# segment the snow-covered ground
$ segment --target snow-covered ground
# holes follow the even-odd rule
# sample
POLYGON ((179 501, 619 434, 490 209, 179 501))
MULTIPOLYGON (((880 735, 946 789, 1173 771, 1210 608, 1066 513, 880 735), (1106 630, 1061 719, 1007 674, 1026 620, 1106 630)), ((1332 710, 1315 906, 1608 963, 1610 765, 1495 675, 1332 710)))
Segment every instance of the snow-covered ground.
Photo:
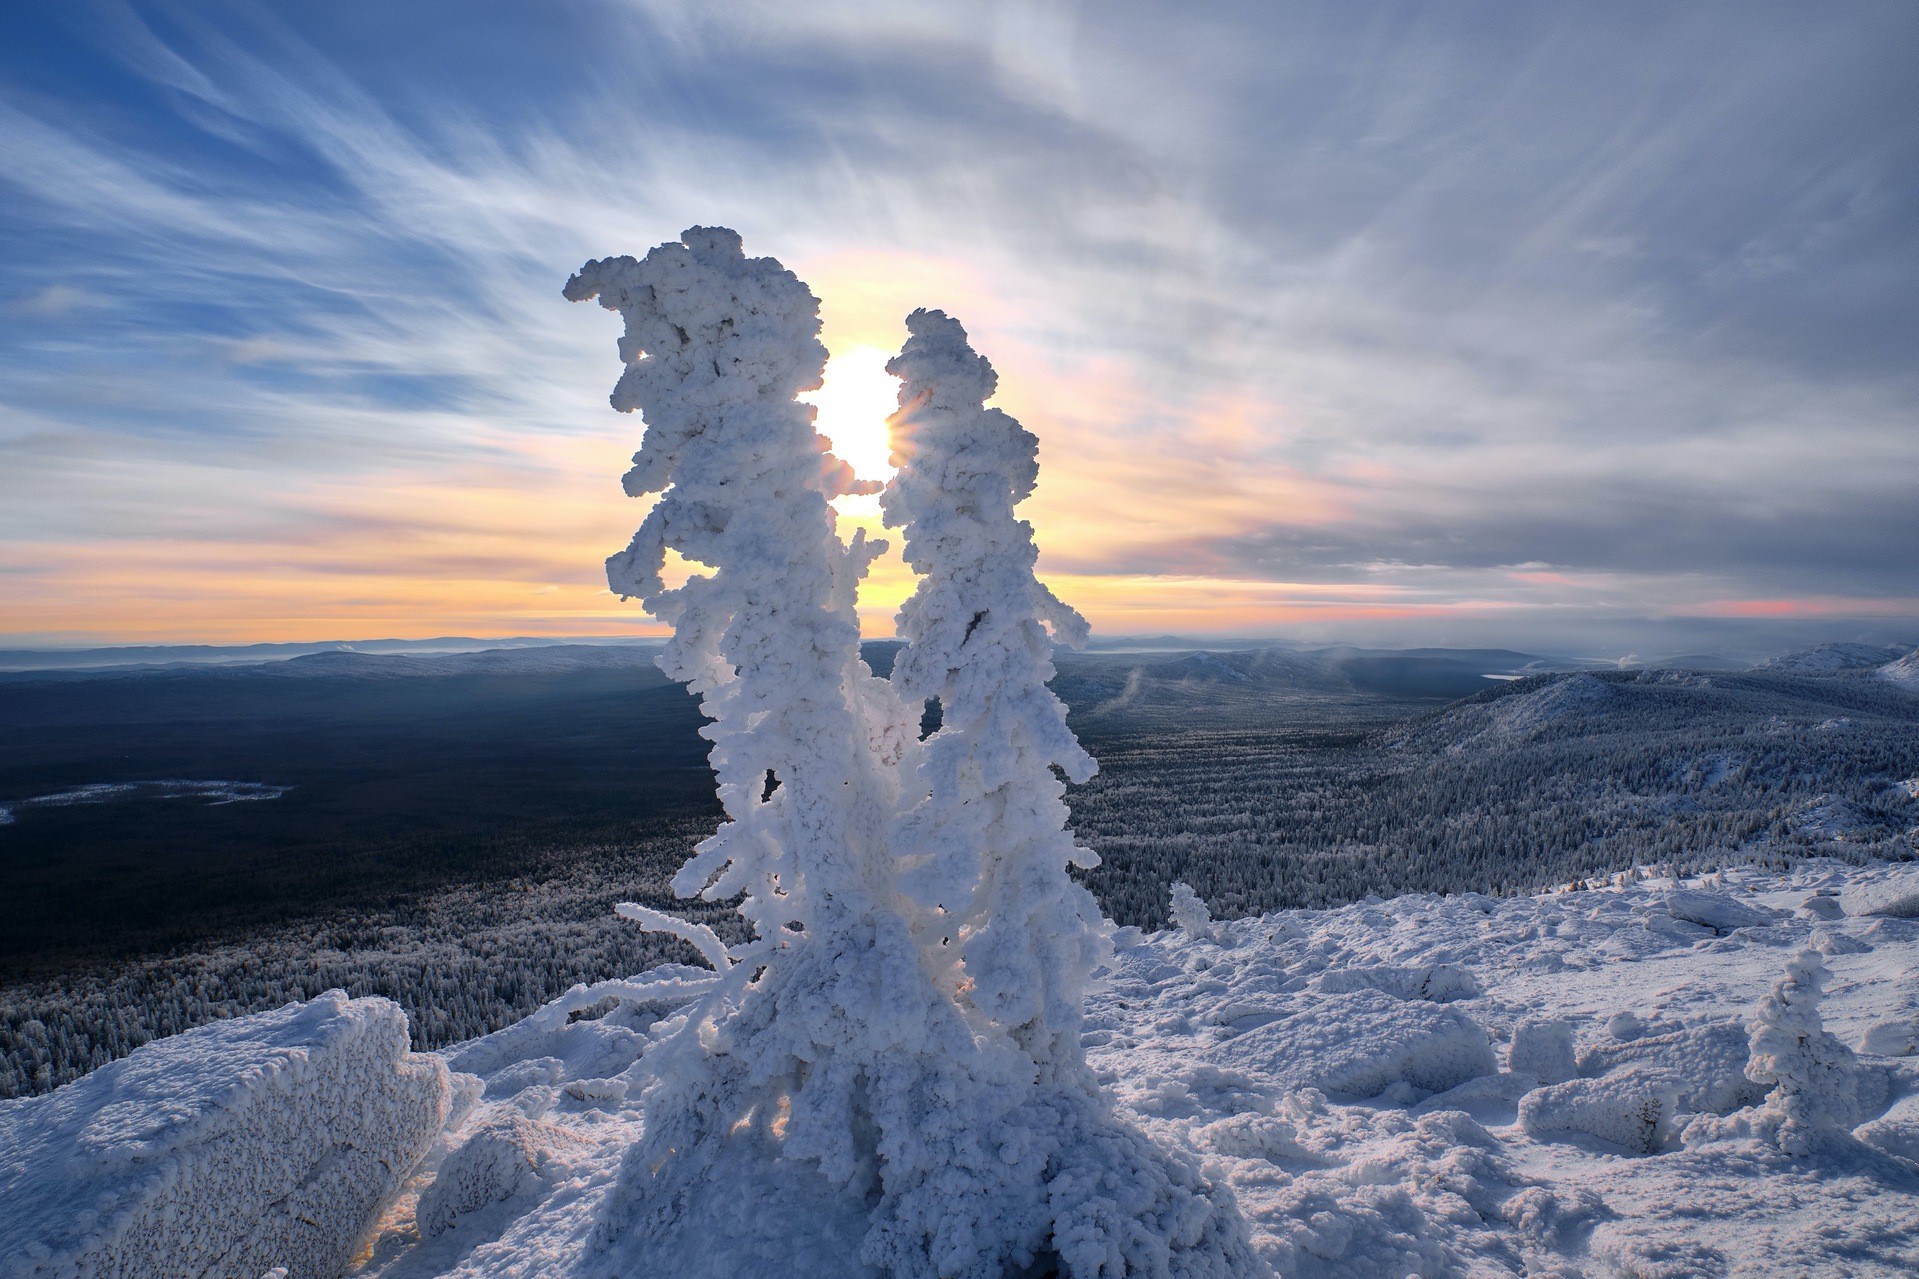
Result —
MULTIPOLYGON (((1655 878, 1521 898, 1412 897, 1209 924, 1189 906, 1179 930, 1122 937, 1114 972, 1089 1003, 1086 1041, 1091 1060, 1127 1112, 1160 1143, 1186 1151, 1233 1187, 1264 1258, 1283 1276, 1907 1276, 1919 1271, 1919 868, 1810 863, 1788 874, 1737 871, 1682 883, 1655 878), (1746 1073, 1753 1013, 1806 949, 1832 970, 1820 1014, 1833 1034, 1815 1107, 1832 1125, 1801 1158, 1779 1150, 1776 1102, 1746 1073)), ((449 1122, 361 1251, 353 1273, 382 1277, 620 1274, 622 1247, 592 1245, 625 1152, 644 1127, 636 1102, 659 1031, 708 973, 676 967, 576 990, 513 1027, 438 1054, 455 1073, 449 1122)), ((676 1270, 681 1275, 857 1276, 861 1213, 800 1168, 758 1168, 742 1145, 738 1186, 716 1186, 710 1243, 676 1270)), ((113 1071, 141 1080, 190 1040, 291 1048, 298 1027, 341 1025, 342 1006, 261 1015, 160 1042, 74 1086, 0 1110, 19 1132, 40 1131, 113 1071)), ((23 1186, 59 1164, 65 1196, 98 1195, 69 1151, 39 1140, 9 1147, 4 1175, 23 1186)), ((162 1094, 118 1087, 114 1124, 148 1144, 141 1107, 163 1110, 162 1094)), ((132 1185, 146 1151, 94 1157, 99 1176, 132 1185)), ((38 1276, 31 1247, 13 1240, 14 1273, 38 1276)), ((148 1240, 202 1218, 190 1209, 148 1240)), ((232 1093, 256 1105, 258 1087, 232 1093)))
MULTIPOLYGON (((1159 1141, 1188 1151, 1233 1185, 1262 1254, 1285 1277, 1910 1275, 1919 1271, 1919 1066, 1919 873, 1815 864, 1789 874, 1729 872, 1716 882, 1655 880, 1524 898, 1417 897, 1279 914, 1145 936, 1128 945, 1089 1010, 1088 1053, 1124 1107, 1159 1141), (1852 1067, 1853 1112, 1811 1156, 1792 1158, 1762 1138, 1766 1088, 1745 1077, 1749 1020, 1802 947, 1819 952, 1831 971, 1825 1026, 1861 1054, 1852 1067)), ((583 1243, 641 1121, 625 1099, 638 1091, 651 1026, 673 1014, 676 982, 705 980, 685 969, 578 991, 517 1026, 444 1053, 452 1068, 482 1077, 485 1091, 389 1218, 364 1273, 385 1276, 591 1273, 583 1243)), ((855 1275, 856 1215, 797 1176, 783 1210, 762 1222, 747 1213, 683 1274, 855 1275)))
POLYGON ((1865 870, 1819 863, 1786 875, 1728 872, 1714 884, 1661 881, 1512 899, 1412 897, 1214 925, 1215 944, 1168 932, 1129 948, 1089 1019, 1093 1061, 1150 1133, 1222 1164, 1266 1256, 1284 1276, 1612 1274, 1621 1276, 1912 1275, 1919 1266, 1919 1065, 1911 1056, 1919 1014, 1919 873, 1900 867, 1865 870), (1858 1059, 1853 1132, 1798 1160, 1757 1139, 1687 1128, 1690 1117, 1760 1106, 1767 1090, 1746 1078, 1748 1019, 1798 949, 1810 946, 1833 971, 1824 1023, 1844 1044, 1879 1049, 1858 1059))

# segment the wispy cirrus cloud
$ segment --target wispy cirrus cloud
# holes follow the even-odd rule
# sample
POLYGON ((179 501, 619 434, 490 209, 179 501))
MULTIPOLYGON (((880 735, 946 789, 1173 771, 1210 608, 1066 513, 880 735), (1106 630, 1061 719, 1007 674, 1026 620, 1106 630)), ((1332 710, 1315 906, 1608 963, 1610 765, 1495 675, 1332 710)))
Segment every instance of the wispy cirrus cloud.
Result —
MULTIPOLYGON (((6 630, 103 638, 410 633, 621 626, 596 567, 639 517, 613 482, 640 428, 603 407, 613 371, 607 317, 559 302, 556 286, 585 257, 642 249, 695 222, 726 222, 800 271, 824 298, 830 344, 891 346, 912 305, 947 306, 1003 371, 1002 402, 1041 434, 1046 475, 1031 508, 1053 573, 1110 629, 1326 630, 1492 638, 1523 612, 1534 636, 1620 635, 1659 617, 1737 616, 1742 601, 1804 600, 1804 616, 1897 627, 1910 600, 1919 324, 1919 118, 1899 56, 1919 27, 1903 5, 1563 9, 1524 4, 1215 6, 1173 17, 1159 6, 841 4, 524 6, 346 3, 319 10, 111 3, 21 15, 0 59, 0 233, 20 249, 0 265, 0 565, 12 571, 6 630)), ((871 592, 880 617, 906 583, 893 565, 871 592)))

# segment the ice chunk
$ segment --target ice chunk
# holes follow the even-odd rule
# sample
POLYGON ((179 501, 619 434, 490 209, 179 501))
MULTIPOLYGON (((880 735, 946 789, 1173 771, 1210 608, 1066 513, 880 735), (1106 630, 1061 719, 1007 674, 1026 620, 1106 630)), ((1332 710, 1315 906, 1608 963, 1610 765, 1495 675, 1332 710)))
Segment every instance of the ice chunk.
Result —
POLYGON ((1287 1089, 1314 1087, 1328 1093, 1362 1098, 1377 1096, 1400 1080, 1427 1093, 1443 1091, 1497 1069, 1488 1037, 1480 1026, 1453 1008, 1420 1001, 1404 1001, 1371 989, 1326 997, 1303 1010, 1229 1040, 1213 1052, 1222 1063, 1287 1089))
POLYGON ((337 989, 304 1004, 209 1025, 155 1042, 46 1096, 0 1103, 0 1273, 37 1279, 193 1275, 260 1275, 282 1265, 293 1279, 338 1274, 438 1132, 451 1104, 448 1070, 438 1058, 408 1052, 407 1021, 398 1006, 381 998, 349 999, 337 989))

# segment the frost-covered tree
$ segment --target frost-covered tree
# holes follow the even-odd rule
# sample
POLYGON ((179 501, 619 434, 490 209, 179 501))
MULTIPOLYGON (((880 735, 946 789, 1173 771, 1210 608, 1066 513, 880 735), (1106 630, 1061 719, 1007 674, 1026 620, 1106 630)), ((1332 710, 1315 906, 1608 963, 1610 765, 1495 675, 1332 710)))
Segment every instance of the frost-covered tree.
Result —
MULTIPOLYGON (((970 483, 963 458, 941 464, 959 496, 945 507, 926 484, 896 509, 935 579, 924 592, 902 688, 938 687, 951 720, 921 760, 914 707, 860 662, 853 595, 876 546, 838 540, 829 498, 859 489, 794 397, 821 382, 817 300, 773 259, 746 259, 734 232, 697 227, 646 256, 589 262, 566 286, 571 300, 597 299, 626 320, 614 407, 643 412, 648 432, 625 482, 629 494, 661 493, 628 549, 608 560, 609 584, 675 627, 660 665, 702 695, 726 822, 675 877, 676 892, 718 900, 738 894, 755 938, 730 950, 707 928, 628 905, 626 917, 691 940, 719 971, 690 1008, 662 1030, 641 1064, 646 1125, 603 1209, 596 1237, 621 1268, 696 1255, 698 1238, 773 1229, 780 1213, 861 1214, 862 1259, 896 1277, 995 1279, 1052 1249, 1073 1276, 1256 1274, 1231 1200, 1115 1120, 1078 1055, 1079 1000, 1102 941, 1097 909, 1064 872, 1074 853, 1051 764, 1091 772, 1044 683, 1051 670, 1042 619, 1066 630, 1084 626, 1031 578, 1031 536, 1005 540, 1012 502, 1031 488, 1032 438, 982 457, 992 478, 970 483), (973 555, 986 576, 925 548, 988 531, 1004 546, 973 555), (1003 612, 951 630, 934 613, 979 597, 1003 612), (667 551, 709 569, 670 589, 663 578, 667 551)), ((927 405, 966 399, 932 389, 927 405)), ((991 382, 971 386, 971 414, 991 382)))
POLYGON ((1181 932, 1197 940, 1213 940, 1215 931, 1210 911, 1206 903, 1191 886, 1183 881, 1174 881, 1169 888, 1169 917, 1181 932))
POLYGON ((939 699, 942 727, 923 747, 912 805, 894 835, 907 890, 923 907, 948 963, 964 969, 970 1002, 991 1021, 1014 1032, 1039 1061, 1075 1058, 1085 983, 1101 957, 1104 934, 1098 906, 1066 869, 1098 865, 1097 855, 1074 846, 1056 767, 1072 782, 1086 782, 1097 768, 1067 726, 1065 708, 1050 688, 1054 636, 1077 647, 1087 635, 1086 622, 1036 578, 1033 529, 1013 512, 1037 484, 1037 440, 1009 415, 983 405, 998 380, 989 363, 970 348, 962 325, 940 312, 921 310, 908 317, 909 341, 887 369, 903 380, 892 432, 900 469, 880 498, 887 525, 905 531, 905 559, 920 579, 897 617, 897 633, 905 642, 891 679, 905 702, 939 699))
POLYGON ((859 659, 854 590, 877 547, 839 542, 828 499, 858 489, 794 397, 820 383, 817 301, 774 260, 745 258, 733 232, 696 228, 645 257, 590 262, 567 286, 569 299, 597 298, 627 322, 614 407, 644 413, 648 431, 625 484, 629 494, 662 493, 628 549, 608 560, 609 583, 675 627, 661 666, 701 694, 727 821, 675 877, 676 891, 718 900, 738 893, 755 938, 729 951, 708 929, 628 905, 626 916, 693 941, 719 973, 646 1058, 646 1127, 601 1218, 599 1242, 634 1261, 740 1219, 742 1202, 864 1206, 863 1260, 894 1275, 994 1278, 1053 1249, 1074 1275, 1244 1273, 1252 1260, 1231 1202, 1115 1120, 1078 1055, 1079 1004, 1104 937, 1092 899, 1064 873, 1075 858, 1054 763, 1083 779, 1092 772, 1045 683, 1052 672, 1044 623, 1076 635, 1084 625, 1032 578, 1031 532, 1010 514, 1035 472, 1032 438, 1004 418, 967 446, 992 376, 957 330, 902 354, 909 438, 923 425, 924 462, 906 467, 887 507, 927 580, 910 606, 898 688, 874 678, 859 659), (947 725, 922 749, 909 706, 940 695, 947 725), (669 589, 663 577, 667 551, 712 570, 669 589), (939 385, 957 358, 973 379, 939 385))
POLYGON ((722 1193, 711 1174, 746 1141, 778 1142, 778 1154, 856 1192, 873 1180, 883 1129, 875 1093, 900 1073, 890 1057, 964 1044, 967 1028, 921 972, 917 946, 894 900, 885 836, 895 788, 874 745, 871 675, 860 661, 853 589, 877 547, 838 540, 829 498, 863 489, 829 453, 798 393, 819 386, 824 362, 816 298, 773 258, 746 259, 735 232, 696 227, 637 261, 627 256, 588 263, 566 286, 570 300, 596 298, 626 320, 614 408, 642 411, 648 429, 624 484, 629 494, 662 493, 627 550, 608 559, 609 584, 675 627, 660 665, 701 695, 726 824, 700 846, 673 882, 677 892, 719 900, 737 894, 756 938, 728 954, 712 936, 697 939, 723 972, 679 1032, 648 1055, 647 1137, 630 1155, 602 1235, 655 1238, 699 1227, 701 1193, 722 1193), (666 550, 712 570, 669 589, 662 578, 666 550))
POLYGON ((1259 1271, 1232 1201, 1118 1119, 1084 1063, 1079 1031, 1086 984, 1110 943, 1097 906, 1067 869, 1097 865, 1097 856, 1074 845, 1059 777, 1084 782, 1096 768, 1066 724, 1065 709, 1049 688, 1054 638, 1078 645, 1087 624, 1036 578, 1033 528, 1014 513, 1038 480, 1037 440, 1009 415, 986 406, 997 376, 952 317, 923 309, 908 317, 909 340, 887 369, 903 380, 893 427, 898 473, 881 497, 886 523, 905 532, 905 557, 920 581, 896 619, 904 647, 891 677, 905 705, 938 698, 942 725, 917 754, 892 838, 904 889, 917 908, 914 929, 974 1028, 974 1047, 958 1077, 949 1073, 929 1095, 930 1138, 895 1167, 870 1258, 898 1274, 999 1275, 1050 1248, 1070 1275, 1245 1275, 1259 1271))
POLYGON ((1750 1029, 1750 1058, 1745 1074, 1756 1083, 1771 1086, 1756 1127, 1785 1153, 1801 1158, 1813 1153, 1822 1142, 1843 1133, 1856 1119, 1858 1088, 1856 1061, 1851 1050, 1823 1027, 1820 1006, 1829 972, 1817 951, 1802 948, 1788 964, 1784 974, 1755 1008, 1750 1029))

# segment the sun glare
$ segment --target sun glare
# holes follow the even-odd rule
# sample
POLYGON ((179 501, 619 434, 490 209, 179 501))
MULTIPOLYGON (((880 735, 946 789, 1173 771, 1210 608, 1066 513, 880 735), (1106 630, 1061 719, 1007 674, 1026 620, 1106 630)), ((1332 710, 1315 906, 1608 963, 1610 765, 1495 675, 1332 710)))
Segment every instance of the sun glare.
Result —
POLYGON ((861 479, 885 481, 890 479, 896 469, 889 464, 890 447, 886 418, 896 410, 899 381, 884 370, 889 354, 872 346, 858 346, 831 357, 825 366, 822 388, 799 397, 818 408, 817 429, 832 442, 834 454, 852 466, 861 479))

